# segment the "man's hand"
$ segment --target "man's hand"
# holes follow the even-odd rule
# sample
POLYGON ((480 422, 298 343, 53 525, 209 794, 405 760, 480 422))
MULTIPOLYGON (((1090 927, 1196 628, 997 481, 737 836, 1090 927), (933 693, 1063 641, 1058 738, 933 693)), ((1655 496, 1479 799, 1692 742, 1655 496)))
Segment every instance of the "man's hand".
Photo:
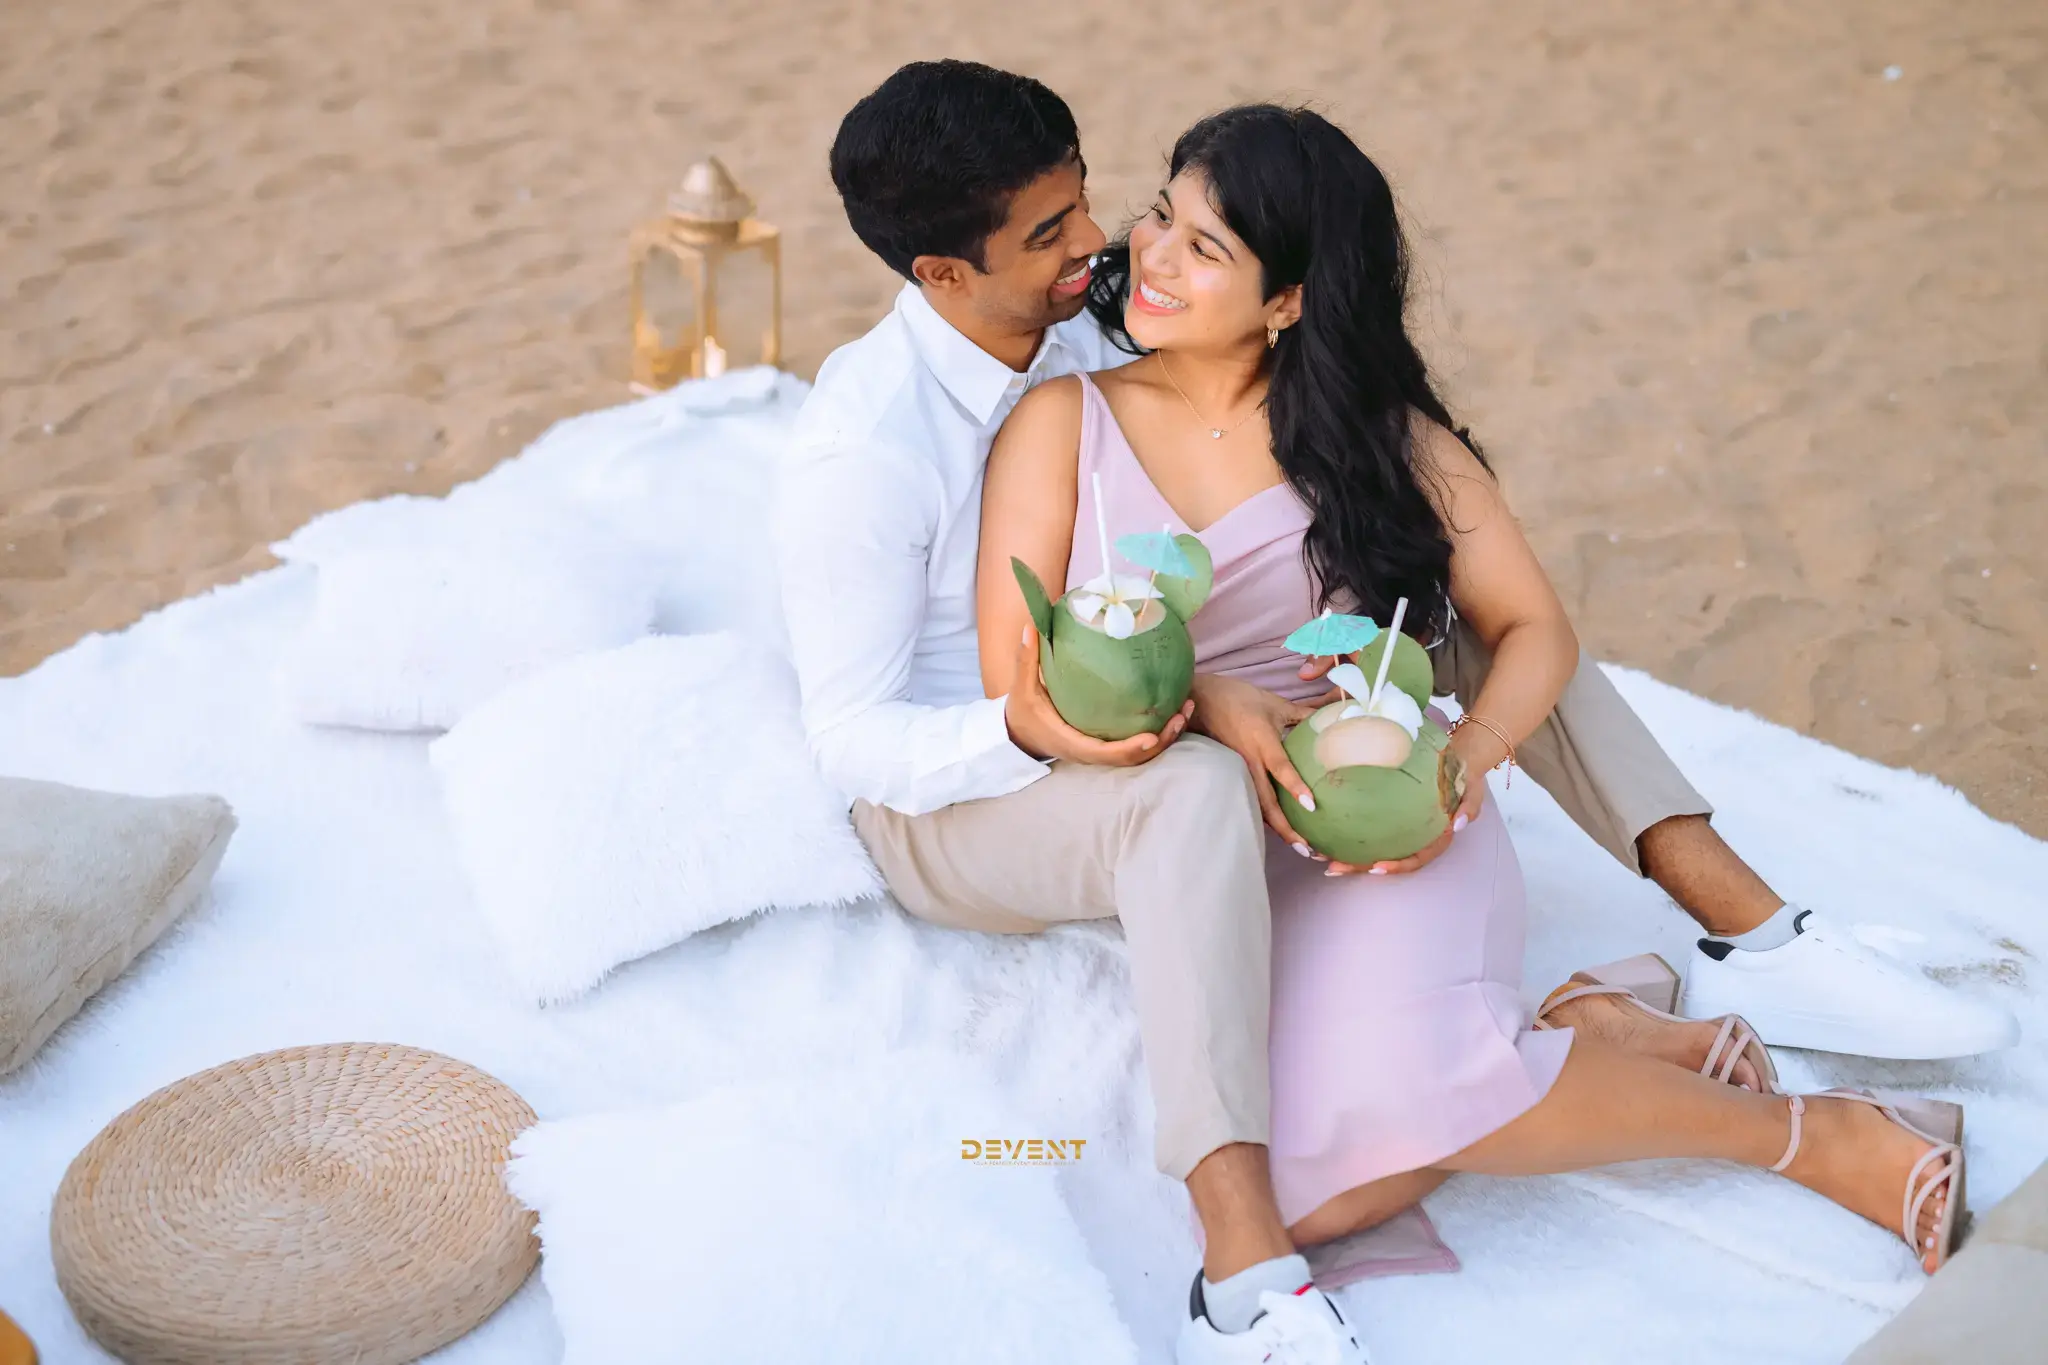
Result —
POLYGON ((1102 741, 1073 729, 1059 714, 1045 688, 1039 664, 1039 635, 1034 627, 1027 625, 1022 635, 1012 683, 1005 705, 1005 717, 1012 741, 1026 752, 1042 760, 1063 760, 1098 766, 1135 766, 1157 756, 1186 729, 1196 704, 1192 697, 1158 734, 1143 734, 1119 741, 1102 741))
POLYGON ((1302 856, 1319 857, 1285 819, 1273 786, 1277 781, 1308 809, 1314 810, 1313 796, 1286 754, 1282 741, 1286 729, 1312 715, 1315 706, 1299 704, 1241 680, 1215 675, 1198 675, 1194 683, 1201 731, 1237 752, 1250 769, 1255 792, 1267 825, 1302 856))

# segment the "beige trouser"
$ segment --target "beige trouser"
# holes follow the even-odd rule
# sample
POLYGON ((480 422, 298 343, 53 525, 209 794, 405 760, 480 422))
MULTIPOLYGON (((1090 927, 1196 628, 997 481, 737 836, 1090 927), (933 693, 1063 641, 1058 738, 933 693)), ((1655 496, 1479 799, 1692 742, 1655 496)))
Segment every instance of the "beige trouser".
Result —
MULTIPOLYGON (((1204 737, 1188 735, 1159 757, 1132 769, 1054 763, 1048 777, 1007 796, 963 803, 915 817, 861 802, 853 810, 854 824, 901 905, 933 923, 990 932, 1033 932, 1058 923, 1118 916, 1126 934, 1142 1043, 1157 1110, 1155 1159, 1162 1172, 1182 1180, 1205 1155, 1228 1142, 1267 1143, 1270 925, 1263 861, 1266 840, 1248 770, 1235 753, 1204 737)), ((1585 656, 1552 716, 1517 750, 1521 765, 1597 843, 1640 874, 1635 838, 1662 818, 1711 812, 1599 669, 1585 656)), ((1491 658, 1462 622, 1436 652, 1437 688, 1466 702, 1476 696, 1491 658)))
POLYGON ((915 818, 861 801, 852 810, 855 825, 900 904, 933 923, 994 932, 1033 932, 1058 923, 1118 916, 1126 936, 1136 1013, 1157 1111, 1155 1157, 1159 1170, 1182 1180, 1205 1155, 1228 1142, 1267 1143, 1270 922, 1264 870, 1265 831, 1246 765, 1234 752, 1204 737, 1188 735, 1147 764, 1120 769, 1055 762, 1049 775, 1011 795, 956 804, 915 818))
MULTIPOLYGON (((1665 819, 1682 815, 1711 815, 1713 809, 1689 783, 1598 666, 1582 650, 1579 665, 1551 715, 1517 749, 1517 762, 1596 843, 1638 875, 1643 874, 1636 841, 1645 830, 1665 819)), ((1461 619, 1434 653, 1436 691, 1469 706, 1477 696, 1491 667, 1491 653, 1461 619)))

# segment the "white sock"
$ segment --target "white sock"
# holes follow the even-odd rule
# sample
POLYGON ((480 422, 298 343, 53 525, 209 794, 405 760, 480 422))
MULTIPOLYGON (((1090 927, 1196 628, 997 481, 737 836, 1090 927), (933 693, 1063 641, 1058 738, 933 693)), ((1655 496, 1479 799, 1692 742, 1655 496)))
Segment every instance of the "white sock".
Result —
POLYGON ((1298 1253, 1261 1262, 1214 1283, 1203 1277, 1202 1290, 1207 1317, 1217 1330, 1226 1333, 1238 1333, 1248 1330, 1260 1312, 1259 1295, 1264 1292, 1291 1295, 1311 1282, 1312 1277, 1306 1259, 1298 1253))
POLYGON ((1745 951, 1767 951, 1792 942, 1801 931, 1800 921, 1806 913, 1795 904, 1788 902, 1763 923, 1744 933, 1729 936, 1709 935, 1716 941, 1726 943, 1745 951))

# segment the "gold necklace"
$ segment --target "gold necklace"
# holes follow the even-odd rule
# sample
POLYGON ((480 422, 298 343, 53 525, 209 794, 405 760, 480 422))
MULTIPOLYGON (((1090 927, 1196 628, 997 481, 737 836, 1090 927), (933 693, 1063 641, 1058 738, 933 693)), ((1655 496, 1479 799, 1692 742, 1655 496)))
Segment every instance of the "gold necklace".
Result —
POLYGON ((1171 373, 1163 352, 1157 352, 1161 368, 1172 386, 1201 426, 1208 427, 1211 438, 1220 440, 1246 423, 1264 407, 1263 397, 1244 417, 1227 427, 1213 427, 1202 415, 1171 373))

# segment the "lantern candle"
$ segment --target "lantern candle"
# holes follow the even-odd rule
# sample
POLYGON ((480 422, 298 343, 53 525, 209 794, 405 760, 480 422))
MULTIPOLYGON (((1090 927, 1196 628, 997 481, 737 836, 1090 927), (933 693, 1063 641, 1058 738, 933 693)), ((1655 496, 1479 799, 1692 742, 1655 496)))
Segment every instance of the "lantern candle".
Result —
POLYGON ((755 205, 715 157, 692 166, 669 198, 666 215, 634 229, 630 291, 635 386, 660 390, 687 378, 715 377, 734 365, 779 364, 781 293, 779 229, 750 216, 755 205))

